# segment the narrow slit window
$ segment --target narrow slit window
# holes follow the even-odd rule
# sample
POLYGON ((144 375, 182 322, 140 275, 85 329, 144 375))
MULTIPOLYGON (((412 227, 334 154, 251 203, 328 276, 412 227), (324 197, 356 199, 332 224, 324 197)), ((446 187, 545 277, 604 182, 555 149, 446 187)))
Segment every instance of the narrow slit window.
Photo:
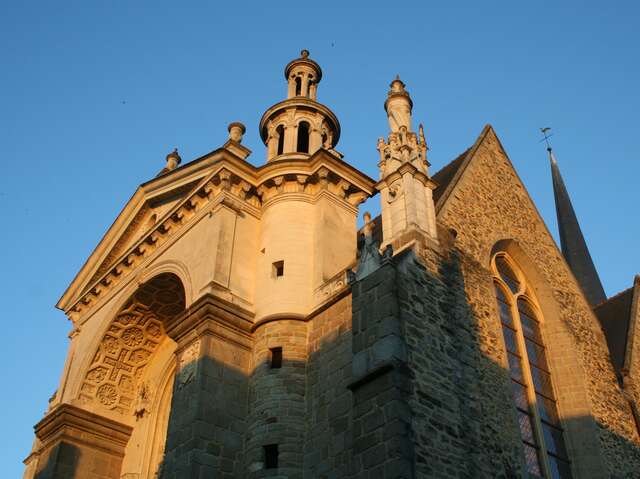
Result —
POLYGON ((265 469, 274 469, 278 468, 278 444, 270 444, 263 446, 264 454, 264 463, 265 469))
POLYGON ((284 261, 280 260, 282 261, 277 261, 273 263, 272 272, 273 270, 273 276, 276 278, 285 276, 284 275, 284 261))
POLYGON ((276 347, 270 349, 270 365, 271 369, 281 369, 282 365, 283 354, 282 347, 276 347))

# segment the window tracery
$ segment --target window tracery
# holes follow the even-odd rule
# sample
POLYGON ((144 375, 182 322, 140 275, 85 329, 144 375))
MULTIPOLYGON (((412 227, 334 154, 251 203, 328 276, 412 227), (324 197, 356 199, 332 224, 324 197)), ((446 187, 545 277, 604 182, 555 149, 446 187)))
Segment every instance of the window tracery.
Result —
POLYGON ((526 278, 511 258, 505 253, 498 253, 493 259, 494 284, 502 330, 505 344, 513 398, 517 411, 519 428, 524 450, 527 473, 533 478, 562 479, 571 478, 570 463, 563 436, 563 432, 558 413, 557 403, 547 359, 541 327, 543 319, 526 278))

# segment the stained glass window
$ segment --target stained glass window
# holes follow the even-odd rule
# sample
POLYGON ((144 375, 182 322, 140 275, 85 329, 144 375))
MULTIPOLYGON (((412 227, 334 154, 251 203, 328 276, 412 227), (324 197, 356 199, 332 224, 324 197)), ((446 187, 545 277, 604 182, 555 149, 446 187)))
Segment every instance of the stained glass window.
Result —
POLYGON ((563 432, 559 419, 552 381, 541 331, 539 316, 531 299, 526 296, 526 279, 512 261, 503 253, 495 256, 495 288, 498 308, 507 355, 507 359, 512 385, 512 393, 517 412, 519 428, 525 456, 524 461, 529 477, 552 479, 568 479, 572 478, 568 456, 563 437, 563 432))

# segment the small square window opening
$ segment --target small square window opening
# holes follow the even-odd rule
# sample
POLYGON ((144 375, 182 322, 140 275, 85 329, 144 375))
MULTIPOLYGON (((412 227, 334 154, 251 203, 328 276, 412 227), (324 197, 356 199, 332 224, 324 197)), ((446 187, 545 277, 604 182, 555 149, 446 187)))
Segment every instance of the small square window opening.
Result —
POLYGON ((278 468, 278 444, 271 444, 263 446, 264 454, 264 463, 265 469, 273 469, 278 468))
POLYGON ((282 347, 276 347, 270 349, 270 363, 271 369, 278 369, 282 367, 282 362, 283 356, 282 351, 282 347))
POLYGON ((284 261, 280 260, 282 261, 277 261, 273 263, 273 276, 277 278, 283 276, 284 274, 284 261))

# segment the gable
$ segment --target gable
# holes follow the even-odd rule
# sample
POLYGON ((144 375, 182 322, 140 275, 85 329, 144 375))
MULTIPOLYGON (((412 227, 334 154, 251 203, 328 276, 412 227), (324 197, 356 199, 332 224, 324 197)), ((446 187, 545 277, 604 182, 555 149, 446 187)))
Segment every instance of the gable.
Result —
MULTIPOLYGON (((495 246, 514 242, 522 252, 529 270, 535 270, 535 280, 531 283, 543 310, 547 351, 560 388, 575 394, 591 405, 593 422, 608 425, 607 434, 612 433, 631 441, 637 438, 628 403, 617 391, 619 387, 603 331, 589 304, 493 130, 489 126, 463 162, 437 214, 438 221, 442 227, 455 231, 455 247, 464 263, 465 288, 470 305, 477 313, 490 340, 487 351, 496 351, 501 354, 502 348, 495 348, 495 340, 498 336, 497 312, 491 284, 490 258, 495 246), (613 425, 604 410, 623 419, 613 425)), ((565 401, 560 404, 567 415, 580 413, 575 404, 565 401)), ((600 435, 599 440, 605 442, 610 441, 610 436, 600 435)))
POLYGON ((445 173, 449 179, 438 196, 437 216, 439 221, 456 230, 456 244, 465 244, 467 253, 477 258, 480 263, 487 264, 494 244, 501 240, 510 238, 525 242, 535 237, 535 242, 542 242, 553 257, 558 257, 559 252, 553 239, 504 150, 492 127, 487 124, 473 146, 450 165, 451 171, 445 173))
MULTIPOLYGON (((156 225, 159 220, 179 202, 191 193, 197 184, 197 181, 193 181, 188 184, 171 189, 153 197, 147 198, 141 206, 133 218, 113 244, 109 252, 88 282, 88 286, 100 277, 111 267, 117 259, 146 233, 146 231, 156 225)), ((83 292, 87 291, 85 286, 83 292)))
POLYGON ((115 263, 125 253, 162 219, 175 208, 196 189, 201 181, 210 173, 221 158, 220 149, 207 154, 168 173, 163 174, 139 186, 79 271, 56 305, 59 308, 65 310, 82 295, 88 292, 93 286, 115 263))

